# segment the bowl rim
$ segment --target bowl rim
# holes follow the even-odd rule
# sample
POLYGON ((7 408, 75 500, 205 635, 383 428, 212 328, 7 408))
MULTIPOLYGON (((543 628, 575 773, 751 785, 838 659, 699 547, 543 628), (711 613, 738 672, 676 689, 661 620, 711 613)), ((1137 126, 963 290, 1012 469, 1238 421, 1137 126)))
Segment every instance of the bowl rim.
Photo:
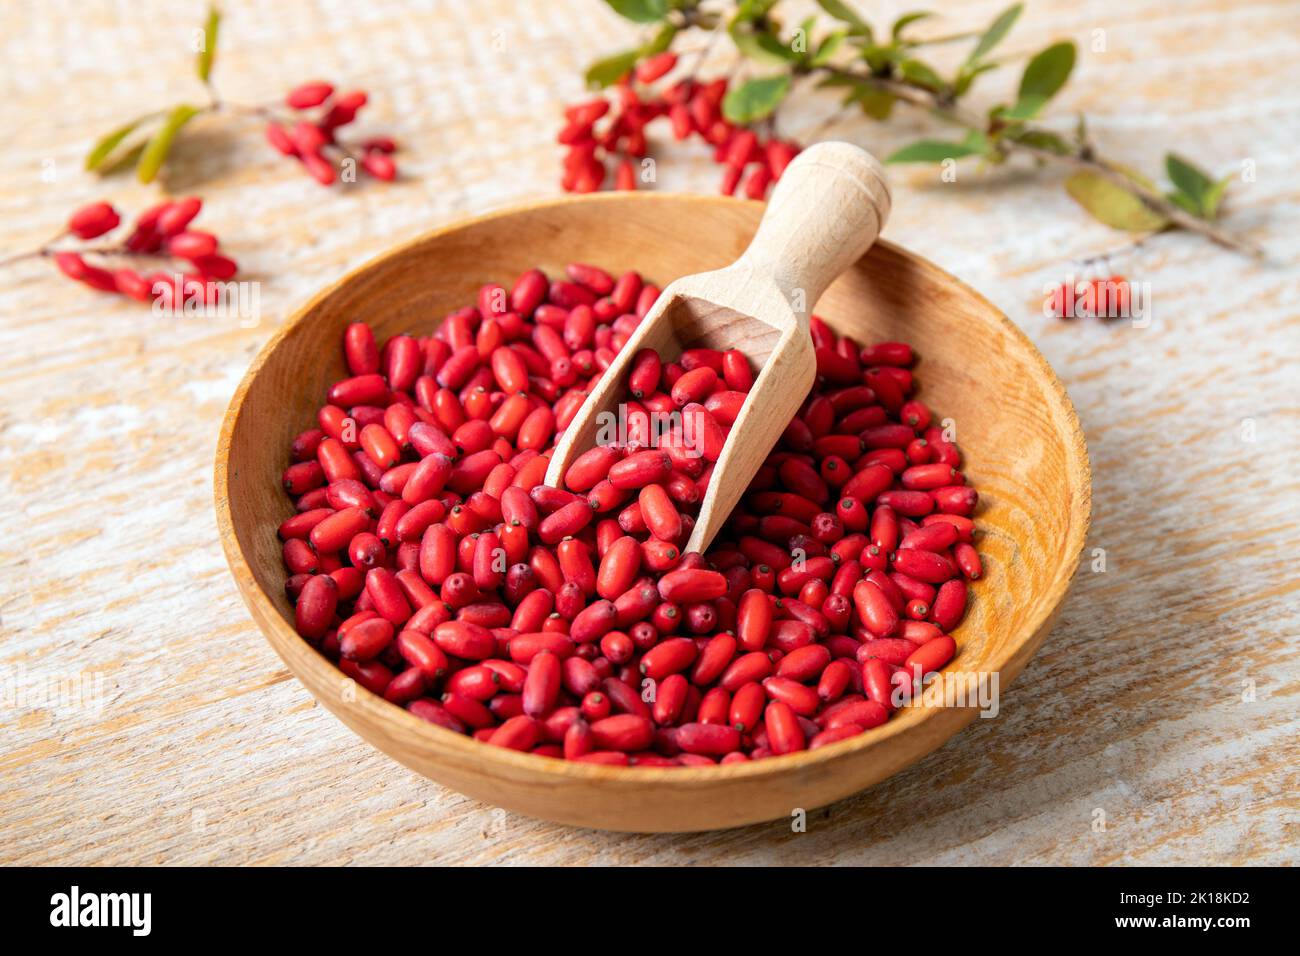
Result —
MULTIPOLYGON (((444 224, 375 254, 317 292, 291 313, 258 352, 243 375, 224 414, 215 454, 214 493, 218 531, 229 568, 256 626, 296 679, 295 666, 308 667, 321 679, 338 679, 339 669, 302 640, 258 582, 242 552, 235 534, 230 494, 229 455, 235 429, 254 379, 281 343, 300 328, 321 302, 387 258, 405 253, 452 233, 494 220, 566 206, 627 202, 652 204, 679 201, 733 207, 739 202, 751 207, 765 206, 761 201, 675 192, 607 192, 576 196, 554 197, 516 203, 444 224), (292 641, 308 652, 292 663, 285 654, 292 641)), ((817 749, 712 767, 658 767, 610 766, 552 758, 493 746, 425 721, 358 684, 355 699, 348 705, 370 719, 395 721, 409 732, 427 740, 433 752, 445 748, 519 772, 583 781, 654 783, 667 782, 686 787, 702 787, 719 781, 764 777, 776 771, 799 772, 880 745, 898 735, 911 732, 949 708, 909 705, 893 715, 885 724, 817 749)), ((1058 575, 1039 611, 1022 626, 1020 636, 986 664, 999 675, 1000 686, 1009 686, 1014 677, 1002 676, 1008 664, 1052 619, 1072 584, 1091 524, 1092 471, 1082 426, 1063 383, 1027 334, 981 293, 929 260, 880 237, 875 243, 905 257, 932 279, 955 284, 961 292, 977 301, 1001 328, 1024 345, 1057 398, 1069 429, 1064 441, 1075 461, 1066 471, 1080 477, 1076 503, 1071 503, 1068 547, 1064 551, 1074 565, 1067 574, 1058 575)), ((921 757, 940 747, 970 720, 966 719, 921 757)), ((298 680, 315 700, 313 688, 298 680)))

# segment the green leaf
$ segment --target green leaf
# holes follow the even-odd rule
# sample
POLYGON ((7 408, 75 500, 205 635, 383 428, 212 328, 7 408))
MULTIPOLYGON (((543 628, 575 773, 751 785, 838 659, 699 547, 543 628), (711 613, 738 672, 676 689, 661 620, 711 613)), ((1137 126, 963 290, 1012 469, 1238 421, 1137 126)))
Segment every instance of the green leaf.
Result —
POLYGON ((1018 18, 1023 9, 1023 3, 1017 3, 1002 12, 984 33, 967 59, 967 64, 974 64, 980 61, 1004 39, 1018 18))
POLYGON ((615 83, 632 70, 641 54, 641 50, 629 50, 598 60, 587 69, 585 76, 586 86, 591 89, 602 89, 615 83))
POLYGON ((1232 179, 1231 175, 1216 182, 1207 193, 1203 195, 1201 202, 1204 218, 1211 220, 1217 218, 1218 208, 1232 179))
POLYGON ((660 21, 667 15, 669 7, 668 0, 605 0, 608 6, 625 18, 634 22, 643 23, 648 23, 660 21))
POLYGON ((865 21, 850 7, 839 0, 817 0, 818 4, 831 16, 848 25, 851 33, 871 38, 872 30, 869 24, 865 21))
POLYGON ((844 98, 843 105, 847 106, 855 104, 859 105, 865 115, 878 121, 883 121, 889 118, 896 100, 893 94, 864 84, 844 98))
POLYGON ((132 132, 140 126, 148 117, 140 117, 112 131, 97 141, 87 155, 84 164, 84 170, 94 172, 102 167, 110 156, 132 132))
POLYGON ((899 64, 903 77, 909 81, 923 86, 933 91, 942 91, 946 85, 943 79, 928 65, 916 59, 906 59, 899 64))
POLYGON ((982 149, 979 144, 974 142, 957 143, 931 140, 921 140, 900 149, 886 159, 886 163, 941 162, 945 160, 987 153, 987 142, 982 149))
POLYGON ((1044 130, 1025 130, 1008 137, 1013 141, 1045 150, 1061 155, 1069 155, 1072 151, 1070 146, 1060 135, 1044 130))
POLYGON ((1188 160, 1170 152, 1166 157, 1166 171, 1176 190, 1169 198, 1198 216, 1207 219, 1215 218, 1220 201, 1230 182, 1230 176, 1216 182, 1203 170, 1188 160), (1186 202, 1179 202, 1179 196, 1186 198, 1186 202))
POLYGON ((1166 198, 1174 204, 1178 206, 1194 216, 1201 217, 1201 210, 1199 204, 1187 195, 1181 192, 1173 191, 1166 194, 1166 198))
POLYGON ((153 135, 143 149, 136 167, 139 182, 146 183, 153 181, 165 161, 177 135, 184 125, 200 112, 198 108, 185 104, 174 107, 162 125, 153 135))
POLYGON ((203 49, 198 53, 196 66, 199 79, 205 83, 208 82, 217 47, 221 15, 219 9, 214 5, 209 5, 207 17, 204 29, 204 40, 203 49))
POLYGON ((1020 85, 1017 102, 1013 109, 1020 118, 1031 118, 1064 86, 1075 64, 1076 52, 1073 42, 1065 41, 1051 46, 1034 56, 1026 66, 1020 85))
POLYGON ((639 52, 641 56, 650 56, 667 50, 671 45, 678 31, 678 27, 670 23, 664 23, 652 39, 639 52))
POLYGON ((895 41, 900 40, 903 30, 909 25, 915 22, 932 17, 934 14, 928 11, 920 11, 902 15, 893 23, 891 34, 895 41))
POLYGON ((794 51, 773 34, 766 32, 754 32, 749 27, 747 22, 736 18, 729 27, 728 32, 737 48, 743 55, 764 65, 783 66, 798 62, 802 59, 802 55, 794 51))
POLYGON ((723 102, 723 115, 728 121, 738 124, 746 124, 765 118, 773 112, 788 93, 791 83, 789 74, 750 80, 728 92, 723 102))
POLYGON ((1096 173, 1088 171, 1081 171, 1070 176, 1065 183, 1066 190, 1071 197, 1097 220, 1113 228, 1133 232, 1144 232, 1158 230, 1169 224, 1166 218, 1149 207, 1136 195, 1096 173))
POLYGON ((843 43, 847 35, 847 31, 841 30, 832 33, 825 37, 810 60, 811 65, 815 67, 825 65, 834 55, 843 43))
POLYGON ((147 141, 141 141, 134 144, 127 149, 112 156, 95 171, 98 176, 107 176, 122 172, 136 165, 147 144, 147 141))
POLYGON ((983 73, 997 68, 998 64, 994 62, 983 62, 978 64, 965 64, 959 69, 953 85, 953 91, 956 96, 962 96, 968 91, 976 78, 983 73))

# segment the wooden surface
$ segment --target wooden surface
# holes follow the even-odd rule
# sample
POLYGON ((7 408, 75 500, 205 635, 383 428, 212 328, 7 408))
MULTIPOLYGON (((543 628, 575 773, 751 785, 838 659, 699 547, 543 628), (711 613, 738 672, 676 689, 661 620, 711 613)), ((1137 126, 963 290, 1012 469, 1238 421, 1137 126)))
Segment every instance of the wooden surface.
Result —
MULTIPOLYGON (((1063 35, 1085 44, 1104 29, 1106 53, 1087 48, 1057 111, 1085 108, 1102 149, 1152 172, 1170 146, 1225 174, 1251 159, 1257 176, 1230 191, 1228 221, 1267 245, 1278 264, 1263 267, 1176 235, 1114 258, 1114 269, 1151 284, 1155 316, 1148 328, 1044 319, 1043 286, 1124 240, 1081 217, 1047 170, 1030 178, 963 165, 956 184, 920 168, 894 175, 895 209, 885 235, 932 258, 992 298, 1037 342, 1068 387, 1085 427, 1094 466, 1093 548, 1104 550, 1105 571, 1085 565, 1052 636, 1004 698, 998 719, 978 721, 914 768, 810 818, 804 834, 781 822, 708 835, 630 837, 538 824, 459 797, 390 762, 321 709, 275 658, 246 612, 220 554, 211 502, 211 462, 223 409, 251 357, 290 311, 349 267, 440 222, 557 190, 556 115, 588 59, 628 44, 632 31, 593 1, 402 4, 228 3, 218 70, 228 98, 252 102, 319 75, 370 88, 366 124, 402 140, 403 182, 329 195, 265 148, 256 129, 198 123, 164 185, 178 193, 200 190, 209 203, 202 218, 262 286, 261 324, 173 321, 54 279, 43 262, 0 273, 1 668, 0 861, 32 863, 1071 863, 1296 863, 1300 831, 1296 541, 1300 451, 1296 258, 1300 197, 1292 162, 1300 121, 1300 10, 1291 2, 1162 1, 1032 2, 1006 49, 1024 55, 1063 35)), ((192 90, 187 43, 201 4, 31 4, 6 6, 0 40, 7 165, 0 192, 5 252, 44 241, 77 202, 105 196, 138 210, 157 194, 123 179, 100 185, 78 171, 88 141, 126 116, 192 90)), ((712 189, 719 175, 699 150, 659 149, 660 188, 712 189)), ((884 154, 929 126, 917 117, 885 128, 855 119, 828 130, 884 154)), ((944 28, 987 23, 1002 2, 952 4, 944 28)), ((982 80, 981 103, 1014 85, 1012 76, 982 80)), ((879 3, 878 23, 904 8, 879 3)), ((818 123, 788 121, 793 136, 818 123)))

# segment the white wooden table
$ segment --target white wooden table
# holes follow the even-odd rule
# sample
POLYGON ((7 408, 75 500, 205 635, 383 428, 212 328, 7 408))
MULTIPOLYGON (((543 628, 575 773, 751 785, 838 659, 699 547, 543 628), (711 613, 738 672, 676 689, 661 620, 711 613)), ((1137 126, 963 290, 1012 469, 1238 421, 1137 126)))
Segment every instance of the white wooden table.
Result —
MULTIPOLYGON (((1232 187, 1228 223, 1267 245, 1278 265, 1260 266, 1191 238, 1169 235, 1113 259, 1113 269, 1152 286, 1155 319, 1148 328, 1045 319, 1042 288, 1123 239, 1086 219, 1059 189, 1060 173, 962 170, 958 183, 942 183, 931 169, 900 170, 888 236, 929 256, 996 300, 1035 339, 1067 385, 1085 425, 1095 471, 1093 540, 1106 571, 1084 567, 1055 632, 1003 701, 999 719, 978 722, 913 769, 813 816, 804 835, 782 822, 704 835, 620 836, 539 824, 460 798, 388 761, 314 704, 259 637, 225 572, 211 509, 211 464, 219 420, 244 367, 280 321, 313 290, 393 243, 460 216, 558 190, 557 117, 588 61, 629 43, 631 29, 594 0, 331 3, 227 1, 217 77, 230 100, 266 101, 304 78, 331 78, 372 91, 365 123, 401 140, 402 181, 329 195, 268 150, 255 126, 199 124, 162 185, 207 199, 202 225, 218 232, 263 293, 260 325, 170 320, 57 279, 46 262, 0 270, 0 629, 0 863, 1291 863, 1300 861, 1300 665, 1296 660, 1300 579, 1292 552, 1300 527, 1300 333, 1296 263, 1300 197, 1293 165, 1300 123, 1300 9, 1288 2, 1110 0, 1085 5, 1034 0, 1006 46, 1021 55, 1067 35, 1085 46, 1058 112, 1084 108, 1105 151, 1155 173, 1170 146, 1223 173, 1253 159, 1257 179, 1232 187), (1105 30, 1107 53, 1087 48, 1095 29, 1105 30)), ((6 174, 0 182, 4 253, 39 244, 79 202, 102 197, 139 210, 157 194, 125 178, 99 184, 79 170, 90 139, 131 114, 197 92, 186 46, 201 3, 10 4, 0 34, 6 174)), ((661 188, 712 190, 718 174, 699 152, 667 145, 658 151, 661 188)), ((854 119, 830 130, 884 154, 928 128, 914 116, 886 127, 854 119)), ((988 22, 1002 3, 953 3, 944 23, 955 31, 988 22)), ((784 127, 795 135, 817 123, 803 107, 784 127)), ((865 4, 885 23, 905 5, 865 4)))

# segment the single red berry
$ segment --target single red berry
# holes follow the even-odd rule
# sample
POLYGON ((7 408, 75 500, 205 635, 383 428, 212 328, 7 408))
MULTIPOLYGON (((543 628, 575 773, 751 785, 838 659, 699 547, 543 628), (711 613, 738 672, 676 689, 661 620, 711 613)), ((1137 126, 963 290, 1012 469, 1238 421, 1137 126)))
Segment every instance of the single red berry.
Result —
POLYGON ((301 155, 319 153, 323 147, 329 143, 330 137, 317 124, 302 121, 295 124, 289 134, 293 144, 301 155))
POLYGON ((216 252, 218 245, 217 237, 208 232, 187 230, 170 238, 167 243, 168 251, 173 255, 188 259, 211 255, 216 252))
POLYGON ((149 282, 135 270, 128 268, 122 268, 112 272, 117 290, 131 298, 140 301, 150 301, 152 295, 149 282))
POLYGON ((286 104, 291 108, 299 110, 312 108, 320 105, 333 94, 334 89, 331 84, 319 81, 302 84, 290 91, 286 98, 286 104))
POLYGON ((53 256, 56 267, 68 277, 78 281, 83 279, 87 265, 84 260, 79 254, 71 252, 61 252, 53 256))
POLYGON ((635 76, 639 82, 648 84, 653 82, 668 73, 676 66, 677 60, 676 54, 670 51, 665 51, 646 58, 636 67, 635 76))
POLYGON ((75 211, 68 221, 68 230, 82 239, 92 239, 104 234, 115 228, 120 222, 120 216, 112 206, 105 202, 96 202, 84 206, 75 211))
POLYGON ((185 230, 186 226, 198 215, 202 206, 202 200, 197 197, 188 197, 172 202, 158 214, 156 229, 161 235, 170 237, 176 235, 185 230))
POLYGON ((392 181, 396 176, 397 171, 395 163, 388 155, 375 151, 366 153, 362 158, 361 165, 368 173, 378 179, 385 181, 392 181))
POLYGON ((310 176, 320 183, 327 186, 332 184, 336 177, 335 167, 319 153, 309 153, 300 157, 310 176))
POLYGON ((375 151, 390 154, 397 150, 397 145, 393 139, 389 137, 377 137, 366 140, 361 147, 368 152, 375 151))
POLYGON ((75 280, 104 291, 117 291, 113 275, 105 269, 89 264, 78 253, 65 252, 54 255, 55 265, 66 275, 75 280))
POLYGON ((282 126, 271 122, 266 128, 265 132, 268 143, 281 154, 289 156, 297 156, 297 150, 289 136, 282 126))
POLYGON ((634 169, 631 160, 623 159, 616 168, 615 185, 616 190, 629 191, 634 191, 636 188, 636 181, 634 169))
POLYGON ((212 254, 195 257, 191 261, 203 276, 222 280, 231 279, 237 272, 237 263, 231 258, 217 254, 212 254))

